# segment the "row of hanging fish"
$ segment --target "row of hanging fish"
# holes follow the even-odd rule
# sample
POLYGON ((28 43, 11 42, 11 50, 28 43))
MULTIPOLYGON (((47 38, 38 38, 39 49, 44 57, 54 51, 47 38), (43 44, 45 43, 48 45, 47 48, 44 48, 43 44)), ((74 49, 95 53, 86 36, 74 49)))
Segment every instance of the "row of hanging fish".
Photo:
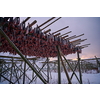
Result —
MULTIPOLYGON (((72 44, 68 39, 65 39, 59 36, 55 36, 55 35, 48 33, 50 34, 45 34, 45 32, 41 31, 41 30, 38 26, 38 24, 36 27, 32 28, 32 25, 31 27, 29 23, 27 26, 25 24, 27 23, 20 23, 20 17, 14 17, 16 18, 10 17, 0 17, 0 26, 6 34, 16 46, 22 53, 22 54, 30 56, 45 57, 56 57, 57 55, 57 51, 56 46, 59 45, 61 49, 61 50, 64 54, 65 55, 71 54, 73 53, 80 52, 81 54, 81 49, 78 45, 77 47, 72 44)), ((0 35, 0 44, 1 42, 0 48, 0 52, 8 52, 12 54, 17 54, 15 50, 12 48, 4 37, 0 35)))

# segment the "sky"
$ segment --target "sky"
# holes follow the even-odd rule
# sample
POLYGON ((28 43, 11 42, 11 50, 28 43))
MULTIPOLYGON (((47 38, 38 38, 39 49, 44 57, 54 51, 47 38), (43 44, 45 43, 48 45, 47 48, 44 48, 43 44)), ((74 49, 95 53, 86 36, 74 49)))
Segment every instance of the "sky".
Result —
MULTIPOLYGON (((81 38, 82 39, 88 39, 80 44, 82 45, 91 43, 90 44, 92 45, 90 45, 86 48, 82 49, 82 54, 81 52, 80 57, 81 59, 94 58, 94 56, 98 56, 96 57, 100 58, 100 33, 99 35, 100 29, 100 17, 63 17, 56 22, 51 25, 44 30, 52 29, 51 30, 50 34, 51 33, 52 33, 58 30, 67 26, 68 26, 70 27, 62 31, 60 31, 61 34, 68 33, 66 32, 73 31, 67 35, 69 35, 69 37, 75 35, 79 35, 84 33, 84 35, 78 38, 73 39, 70 41, 76 40, 81 38)), ((36 25, 40 25, 44 22, 51 18, 52 17, 31 17, 27 22, 27 23, 31 23, 32 21, 37 20, 37 22, 34 26, 33 24, 33 29, 36 25)), ((77 58, 77 54, 70 54, 66 56, 68 60, 69 59, 75 59, 77 58)), ((47 25, 52 22, 52 21, 56 19, 56 18, 54 19, 48 23, 46 24, 42 27, 41 28, 45 27, 47 25)), ((20 17, 20 21, 22 21, 27 17, 20 17)))

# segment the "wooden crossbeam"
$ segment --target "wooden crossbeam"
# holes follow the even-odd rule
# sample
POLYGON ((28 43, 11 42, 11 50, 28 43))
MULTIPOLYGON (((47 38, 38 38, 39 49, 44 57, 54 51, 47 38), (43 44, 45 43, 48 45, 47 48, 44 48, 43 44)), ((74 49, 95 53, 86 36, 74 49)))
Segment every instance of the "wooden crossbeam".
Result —
POLYGON ((86 45, 81 45, 81 47, 83 47, 91 44, 84 44, 86 45))
POLYGON ((88 47, 88 46, 84 47, 81 47, 81 49, 88 47))
POLYGON ((68 25, 67 27, 65 27, 54 32, 51 34, 54 34, 65 29, 69 27, 68 25))
POLYGON ((45 22, 38 26, 39 27, 41 27, 47 23, 55 18, 56 17, 53 17, 51 18, 45 22))
POLYGON ((80 43, 76 43, 72 45, 74 45, 74 46, 82 44, 80 43))
POLYGON ((62 33, 57 33, 59 34, 55 34, 54 36, 58 36, 62 33))
POLYGON ((65 38, 69 36, 70 35, 67 35, 63 37, 61 38, 65 38))
POLYGON ((84 35, 85 34, 80 34, 82 35, 79 35, 73 38, 76 38, 84 35))
MULTIPOLYGON (((19 57, 7 56, 0 55, 1 58, 12 58, 17 59, 21 59, 23 58, 19 57)), ((29 60, 34 60, 40 57, 36 57, 34 58, 26 58, 29 60)))
POLYGON ((71 37, 69 37, 69 40, 77 38, 84 35, 85 34, 82 34, 77 36, 75 35, 71 37))
POLYGON ((46 30, 48 31, 44 31, 44 35, 45 34, 51 31, 51 29, 46 30))
POLYGON ((76 35, 74 35, 72 36, 67 38, 70 40, 74 37, 76 37, 76 35))
POLYGON ((70 42, 74 45, 78 45, 82 42, 88 39, 81 40, 81 39, 78 40, 70 42))
POLYGON ((82 39, 78 39, 76 40, 70 42, 73 43, 74 43, 81 40, 82 39))
POLYGON ((24 23, 30 19, 32 17, 28 17, 21 23, 24 23))
POLYGON ((59 36, 63 36, 72 32, 73 31, 70 31, 66 33, 59 36))
POLYGON ((55 22, 61 18, 60 16, 59 18, 58 18, 49 24, 40 30, 42 31, 43 30, 55 22))
POLYGON ((38 22, 35 20, 28 26, 31 27, 38 22))

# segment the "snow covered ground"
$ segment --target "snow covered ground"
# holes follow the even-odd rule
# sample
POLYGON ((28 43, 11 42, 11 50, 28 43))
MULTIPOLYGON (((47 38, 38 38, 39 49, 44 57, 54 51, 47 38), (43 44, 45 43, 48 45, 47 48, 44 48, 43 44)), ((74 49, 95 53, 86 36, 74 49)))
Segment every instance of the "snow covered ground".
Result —
MULTIPOLYGON (((82 76, 83 84, 100 84, 100 73, 94 74, 90 73, 92 74, 82 73, 82 76)), ((75 84, 79 84, 75 76, 72 78, 72 83, 75 84)), ((62 81, 63 79, 62 83, 65 82, 66 84, 66 80, 67 80, 65 75, 66 74, 62 73, 62 81)), ((78 75, 80 73, 77 72, 76 74, 78 75)), ((71 72, 68 74, 71 75, 71 72)))
MULTIPOLYGON (((93 73, 82 73, 82 76, 83 84, 100 84, 100 73, 95 73, 95 71, 91 72, 93 73)), ((49 82, 50 80, 50 84, 57 84, 58 80, 58 73, 56 72, 51 72, 50 78, 49 82)), ((68 84, 68 82, 66 76, 64 72, 62 72, 61 75, 61 84, 68 84)), ((71 84, 79 84, 79 83, 76 78, 75 75, 74 75, 71 82, 73 83, 71 84)), ((37 77, 36 81, 31 83, 32 84, 43 84, 43 82, 38 78, 37 77)), ((1 82, 0 84, 8 84, 8 82, 4 81, 5 82, 1 82)), ((69 72, 69 76, 73 75, 72 74, 72 72, 69 72)), ((77 71, 76 73, 79 78, 79 74, 77 71)), ((31 75, 29 72, 27 75, 31 75)), ((25 83, 28 83, 27 78, 26 80, 27 82, 25 83)), ((47 73, 47 72, 46 71, 46 73, 47 73)))
MULTIPOLYGON (((100 73, 88 73, 90 74, 86 73, 82 73, 82 76, 83 84, 100 84, 100 73)), ((50 84, 57 84, 58 80, 58 73, 53 72, 51 73, 50 84)), ((61 83, 64 84, 68 84, 68 82, 66 76, 64 72, 62 72, 61 75, 61 83)), ((73 76, 72 81, 73 84, 79 84, 79 83, 76 78, 77 77, 73 76)), ((37 78, 36 84, 42 84, 42 82, 38 79, 37 78)), ((69 72, 69 76, 71 76, 72 72, 69 72)), ((77 72, 76 73, 79 77, 79 73, 77 72)))

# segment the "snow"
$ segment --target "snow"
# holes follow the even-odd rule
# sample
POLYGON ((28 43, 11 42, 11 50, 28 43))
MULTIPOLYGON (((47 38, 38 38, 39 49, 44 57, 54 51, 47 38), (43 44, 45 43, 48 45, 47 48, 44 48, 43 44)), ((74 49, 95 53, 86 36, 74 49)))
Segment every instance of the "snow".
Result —
MULTIPOLYGON (((96 71, 93 71, 93 73, 86 73, 82 73, 82 76, 83 84, 100 84, 100 73, 94 73, 96 71)), ((56 72, 51 72, 51 76, 49 81, 51 82, 48 84, 57 84, 58 80, 58 73, 56 72)), ((68 82, 66 76, 64 72, 62 72, 61 75, 61 84, 68 84, 68 82)), ((75 75, 74 75, 71 82, 73 83, 71 84, 79 84, 79 83, 76 78, 75 75)), ((32 84, 43 84, 43 82, 38 78, 37 77, 36 81, 31 83, 32 84)), ((10 84, 6 81, 2 82, 0 84, 10 84)), ((31 77, 31 73, 27 73, 27 75, 31 77)), ((70 77, 72 74, 72 72, 67 73, 69 74, 70 77)), ((79 78, 79 73, 77 72, 76 73, 76 74, 79 78)), ((26 77, 26 82, 28 85, 28 81, 26 77)))
MULTIPOLYGON (((100 84, 100 73, 98 73, 94 70, 90 71, 89 73, 89 71, 86 73, 82 73, 82 76, 83 84, 100 84)), ((58 73, 53 71, 51 73, 50 80, 49 84, 57 84, 58 80, 58 73)), ((64 72, 61 72, 61 84, 68 84, 67 78, 64 72)), ((72 79, 72 83, 75 84, 79 84, 78 80, 76 79, 75 74, 72 79)), ((39 78, 37 78, 37 80, 32 84, 43 84, 39 78)), ((70 78, 72 74, 72 72, 68 72, 69 76, 70 78)), ((79 72, 76 72, 76 74, 79 78, 79 72)), ((30 76, 30 73, 27 74, 30 76)), ((47 73, 46 71, 45 73, 47 73)))
MULTIPOLYGON (((86 73, 82 73, 82 76, 83 84, 100 84, 100 73, 94 73, 96 74, 92 73, 88 74, 86 73)), ((58 79, 57 78, 57 73, 54 73, 53 71, 52 76, 53 80, 52 78, 50 83, 53 84, 57 84, 58 79)), ((66 76, 64 72, 62 72, 61 75, 61 83, 63 84, 67 84, 68 82, 66 76)), ((73 84, 79 84, 79 83, 76 78, 77 77, 73 76, 72 81, 73 84)), ((71 76, 72 72, 69 72, 69 76, 71 76)), ((77 73, 76 71, 76 75, 79 75, 78 71, 77 73)))
MULTIPOLYGON (((83 84, 100 84, 100 73, 96 73, 94 70, 93 73, 82 73, 82 76, 83 84), (94 74, 94 72, 95 72, 95 73, 94 74)), ((56 72, 51 72, 51 75, 49 84, 59 84, 57 83, 58 81, 58 73, 56 72)), ((66 76, 64 72, 62 72, 61 75, 61 84, 68 84, 68 82, 66 76)), ((79 83, 75 76, 73 76, 72 80, 72 84, 79 84, 79 83)), ((44 84, 42 82, 38 77, 37 80, 31 84, 44 84)), ((67 73, 69 74, 70 77, 72 74, 72 72, 67 73)), ((79 76, 79 74, 80 73, 76 72, 76 75, 79 76)))

